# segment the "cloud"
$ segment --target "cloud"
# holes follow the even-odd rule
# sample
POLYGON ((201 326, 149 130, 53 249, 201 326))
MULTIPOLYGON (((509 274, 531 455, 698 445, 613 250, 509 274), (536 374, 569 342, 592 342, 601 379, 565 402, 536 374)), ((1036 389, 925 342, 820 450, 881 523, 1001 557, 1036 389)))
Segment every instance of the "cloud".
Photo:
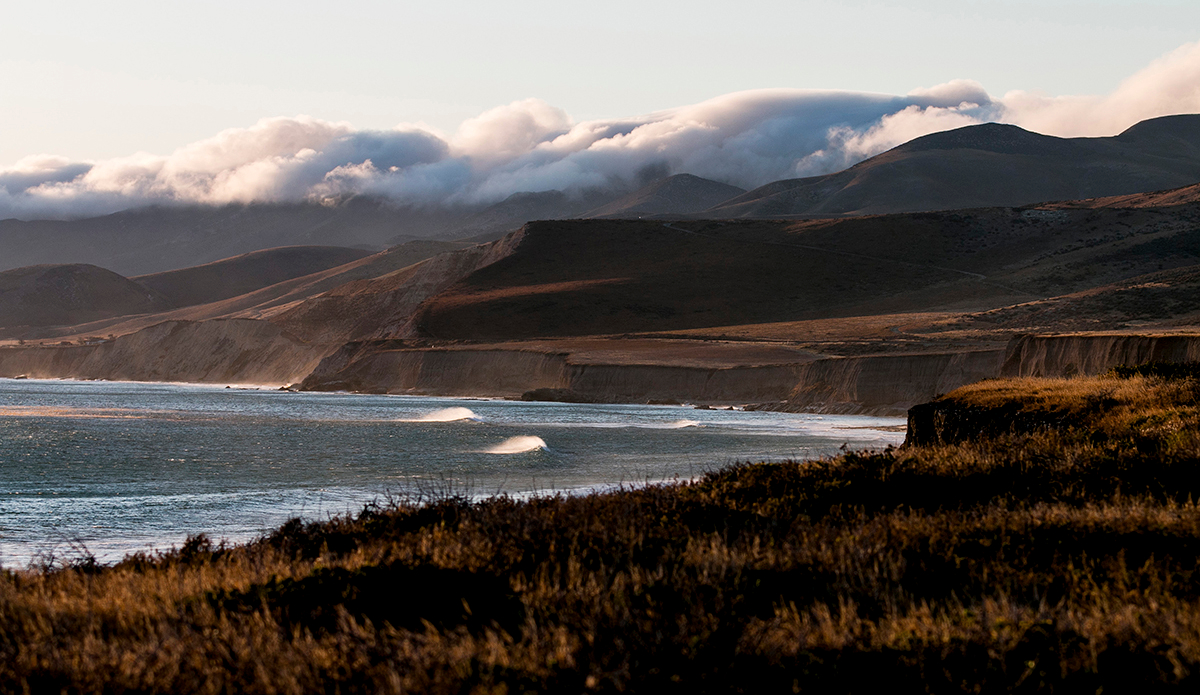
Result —
POLYGON ((446 137, 418 125, 402 124, 390 130, 366 130, 303 116, 264 119, 249 127, 230 129, 165 155, 143 153, 97 162, 74 161, 51 155, 30 156, 0 171, 0 217, 65 217, 98 214, 150 204, 212 204, 317 200, 363 194, 386 197, 402 204, 438 205, 487 204, 519 192, 633 186, 648 176, 686 172, 751 188, 778 179, 834 172, 921 135, 982 122, 999 121, 1058 136, 1112 135, 1141 120, 1162 115, 1200 112, 1200 44, 1190 44, 1166 55, 1124 81, 1111 95, 1052 97, 1018 90, 995 99, 977 81, 957 80, 897 96, 836 91, 769 89, 728 94, 697 104, 628 118, 574 122, 565 111, 533 98, 494 108, 462 123, 455 134, 446 137))
POLYGON ((1106 96, 1069 96, 1053 97, 1020 91, 1010 92, 1003 97, 1006 120, 1031 130, 1062 136, 1099 136, 1115 134, 1142 120, 1160 116, 1188 113, 1200 113, 1200 42, 1183 46, 1153 62, 1121 83, 1114 92, 1106 96))
POLYGON ((20 160, 11 167, 0 171, 0 189, 10 194, 19 194, 31 188, 47 183, 66 183, 77 179, 88 172, 93 166, 89 164, 72 162, 66 158, 52 155, 34 155, 20 160))

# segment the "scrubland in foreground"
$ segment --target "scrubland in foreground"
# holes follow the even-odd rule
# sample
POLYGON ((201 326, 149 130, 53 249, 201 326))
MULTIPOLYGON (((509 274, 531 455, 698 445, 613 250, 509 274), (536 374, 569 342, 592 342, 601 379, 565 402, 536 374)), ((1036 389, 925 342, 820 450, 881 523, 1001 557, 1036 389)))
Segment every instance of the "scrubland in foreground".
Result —
POLYGON ((586 496, 471 502, 457 499, 365 509, 359 516, 311 524, 293 522, 247 546, 215 547, 202 537, 167 555, 131 557, 111 568, 86 561, 0 576, 0 688, 10 691, 213 692, 875 692, 1088 692, 1197 687, 1200 677, 1200 483, 1200 383, 1194 370, 1148 368, 1077 380, 993 380, 961 389, 913 413, 909 435, 924 443, 814 462, 739 465, 688 483, 586 496))

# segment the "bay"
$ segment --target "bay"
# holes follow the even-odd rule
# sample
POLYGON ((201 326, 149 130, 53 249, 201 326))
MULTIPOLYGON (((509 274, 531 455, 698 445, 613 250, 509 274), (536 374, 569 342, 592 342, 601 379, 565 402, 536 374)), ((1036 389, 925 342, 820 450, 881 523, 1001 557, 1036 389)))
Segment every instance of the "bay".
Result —
POLYGON ((175 384, 0 379, 0 565, 10 568, 88 554, 109 563, 131 552, 160 550, 179 545, 191 533, 236 542, 249 540, 293 517, 319 519, 360 510, 366 503, 456 495, 471 497, 568 493, 691 478, 736 462, 809 459, 836 454, 840 448, 880 448, 902 442, 904 419, 695 409, 689 407, 540 403, 452 398, 289 392, 175 384))

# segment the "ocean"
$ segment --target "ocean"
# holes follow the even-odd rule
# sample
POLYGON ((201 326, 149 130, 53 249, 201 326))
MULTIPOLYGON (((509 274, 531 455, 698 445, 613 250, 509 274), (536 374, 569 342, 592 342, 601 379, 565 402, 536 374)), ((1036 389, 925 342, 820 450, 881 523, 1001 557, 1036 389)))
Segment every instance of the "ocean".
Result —
POLYGON ((0 379, 0 566, 12 569, 89 556, 110 563, 132 552, 165 550, 200 532, 235 543, 250 540, 294 517, 314 520, 361 510, 365 504, 445 496, 566 494, 692 478, 737 462, 818 458, 850 449, 882 448, 902 442, 904 419, 695 409, 667 406, 537 403, 476 399, 293 392, 180 384, 0 379))

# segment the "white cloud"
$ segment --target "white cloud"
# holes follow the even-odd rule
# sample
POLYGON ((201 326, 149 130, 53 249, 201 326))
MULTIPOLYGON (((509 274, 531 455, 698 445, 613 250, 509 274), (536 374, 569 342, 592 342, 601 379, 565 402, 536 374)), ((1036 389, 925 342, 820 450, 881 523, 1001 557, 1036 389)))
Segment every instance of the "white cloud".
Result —
POLYGON ((1200 43, 1186 45, 1162 57, 1121 83, 1114 92, 1106 96, 1071 96, 1051 97, 1023 91, 1010 92, 1003 97, 1006 120, 1034 131, 1062 136, 1101 136, 1115 134, 1142 120, 1160 116, 1187 113, 1200 113, 1200 43))
POLYGON ((377 195, 412 204, 490 203, 521 191, 567 190, 634 184, 645 175, 686 172, 751 188, 776 179, 833 172, 921 135, 980 122, 1003 121, 1055 136, 1112 135, 1141 120, 1162 115, 1200 112, 1200 43, 1175 50, 1126 80, 1111 95, 1049 97, 1021 91, 993 99, 978 82, 958 80, 896 96, 846 92, 776 89, 727 94, 701 103, 630 118, 575 123, 564 111, 534 98, 497 107, 466 121, 449 138, 417 124, 373 132, 303 116, 264 119, 249 127, 230 129, 162 156, 144 153, 98 162, 77 162, 49 155, 30 156, 0 171, 0 217, 59 217, 98 214, 148 204, 209 204, 292 201, 358 194, 377 195))

